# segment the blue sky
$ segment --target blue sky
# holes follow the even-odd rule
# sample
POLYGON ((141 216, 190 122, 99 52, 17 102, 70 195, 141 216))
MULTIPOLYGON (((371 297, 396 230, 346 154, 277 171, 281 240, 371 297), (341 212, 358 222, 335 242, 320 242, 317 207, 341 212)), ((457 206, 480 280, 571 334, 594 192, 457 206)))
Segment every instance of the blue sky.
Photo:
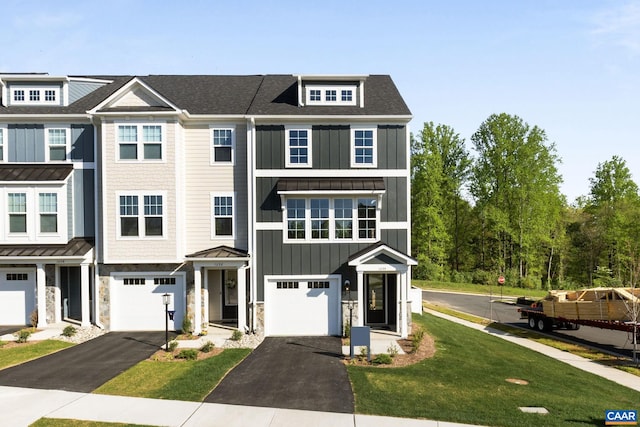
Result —
POLYGON ((391 74, 414 116, 411 127, 416 133, 427 120, 452 126, 471 146, 470 137, 490 114, 503 112, 520 116, 527 123, 543 128, 561 158, 562 190, 570 203, 578 196, 589 194, 589 181, 598 165, 616 155, 625 159, 637 183, 640 179, 640 0, 511 0, 319 1, 135 1, 55 1, 3 0, 0 34, 0 72, 46 72, 57 75, 107 74, 265 74, 270 73, 391 74))

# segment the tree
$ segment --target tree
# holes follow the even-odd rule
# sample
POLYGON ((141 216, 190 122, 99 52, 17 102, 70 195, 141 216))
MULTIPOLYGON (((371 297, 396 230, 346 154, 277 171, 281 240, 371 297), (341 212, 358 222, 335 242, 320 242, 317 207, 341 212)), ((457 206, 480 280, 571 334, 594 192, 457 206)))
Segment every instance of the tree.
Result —
POLYGON ((432 177, 438 177, 438 181, 440 197, 440 208, 445 229, 448 236, 446 250, 450 268, 454 270, 459 270, 461 263, 461 254, 462 248, 465 243, 464 236, 469 233, 465 226, 470 216, 464 214, 469 211, 468 204, 462 197, 462 189, 469 175, 471 160, 465 146, 465 141, 451 127, 440 124, 436 125, 432 122, 427 122, 420 133, 420 139, 414 146, 414 152, 434 159, 432 166, 440 169, 429 172, 432 177))
POLYGON ((559 191, 560 177, 556 165, 559 161, 553 144, 548 144, 545 132, 536 126, 531 127, 520 118, 503 113, 488 118, 471 138, 478 156, 472 170, 470 188, 483 219, 483 234, 486 238, 483 250, 499 254, 493 260, 491 267, 503 271, 515 269, 521 282, 531 272, 542 274, 547 259, 553 259, 553 255, 540 258, 539 245, 547 246, 549 252, 553 251, 553 235, 558 229, 557 224, 560 219, 560 207, 564 203, 559 191))

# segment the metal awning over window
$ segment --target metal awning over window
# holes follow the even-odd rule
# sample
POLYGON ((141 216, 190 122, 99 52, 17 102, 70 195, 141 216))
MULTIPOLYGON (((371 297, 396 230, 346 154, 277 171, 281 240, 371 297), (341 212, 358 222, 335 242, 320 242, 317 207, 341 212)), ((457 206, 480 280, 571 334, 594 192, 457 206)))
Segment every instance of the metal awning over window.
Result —
POLYGON ((278 194, 299 194, 320 193, 324 194, 331 193, 374 194, 383 194, 385 191, 385 186, 383 178, 282 178, 278 180, 276 188, 278 194))

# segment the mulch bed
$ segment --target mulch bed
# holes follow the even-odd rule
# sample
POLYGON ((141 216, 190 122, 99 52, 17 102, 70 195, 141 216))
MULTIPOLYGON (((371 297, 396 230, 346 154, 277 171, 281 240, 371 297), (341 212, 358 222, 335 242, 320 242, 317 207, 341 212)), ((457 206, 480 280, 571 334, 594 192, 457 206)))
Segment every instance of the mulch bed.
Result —
MULTIPOLYGON (((148 360, 152 361, 165 362, 183 362, 187 360, 175 357, 183 350, 187 350, 184 348, 180 348, 170 352, 168 352, 162 349, 155 352, 148 360)), ((217 355, 221 353, 225 349, 219 348, 214 348, 208 352, 202 352, 197 349, 193 349, 198 352, 197 360, 201 360, 209 358, 217 355)))
MULTIPOLYGON (((432 337, 425 333, 420 344, 416 351, 413 351, 412 338, 412 334, 406 339, 402 339, 397 341, 398 344, 406 354, 399 354, 392 357, 392 364, 374 364, 367 361, 365 357, 356 357, 352 360, 347 357, 344 360, 345 364, 359 366, 373 366, 383 368, 403 367, 414 364, 431 357, 435 354, 435 343, 432 337)), ((375 356, 376 355, 372 355, 372 361, 375 356)))

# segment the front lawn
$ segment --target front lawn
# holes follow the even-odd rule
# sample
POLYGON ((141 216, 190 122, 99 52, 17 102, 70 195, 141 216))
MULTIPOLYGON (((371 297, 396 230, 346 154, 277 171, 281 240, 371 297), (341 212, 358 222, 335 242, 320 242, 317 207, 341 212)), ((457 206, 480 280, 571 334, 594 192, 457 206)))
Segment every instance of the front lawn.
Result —
POLYGON ((94 393, 114 395, 201 402, 214 388, 226 374, 230 370, 246 357, 252 351, 248 349, 225 349, 221 354, 205 359, 196 361, 164 362, 148 360, 141 362, 103 385, 94 391, 94 393))
POLYGON ((549 291, 538 289, 530 289, 506 286, 474 284, 468 283, 441 282, 437 281, 417 280, 412 280, 412 285, 427 290, 437 290, 458 292, 484 294, 488 295, 491 293, 492 295, 515 296, 517 297, 522 296, 538 299, 545 297, 549 291))
POLYGON ((367 367, 347 366, 355 395, 357 413, 428 419, 495 426, 590 426, 603 424, 605 409, 640 409, 640 393, 634 391, 509 342, 431 315, 413 317, 435 340, 436 350, 434 357, 408 367, 385 369, 367 367), (544 407, 550 412, 546 415, 521 413, 518 407, 544 407), (525 385, 506 380, 524 380, 525 385))
POLYGON ((74 344, 58 340, 43 340, 45 341, 33 342, 11 345, 8 344, 0 346, 0 369, 2 369, 23 363, 27 361, 41 357, 69 347, 74 345, 74 344))
POLYGON ((149 426, 133 424, 119 423, 103 422, 89 421, 66 419, 42 418, 29 426, 30 427, 58 427, 62 426, 69 427, 152 427, 149 426))

